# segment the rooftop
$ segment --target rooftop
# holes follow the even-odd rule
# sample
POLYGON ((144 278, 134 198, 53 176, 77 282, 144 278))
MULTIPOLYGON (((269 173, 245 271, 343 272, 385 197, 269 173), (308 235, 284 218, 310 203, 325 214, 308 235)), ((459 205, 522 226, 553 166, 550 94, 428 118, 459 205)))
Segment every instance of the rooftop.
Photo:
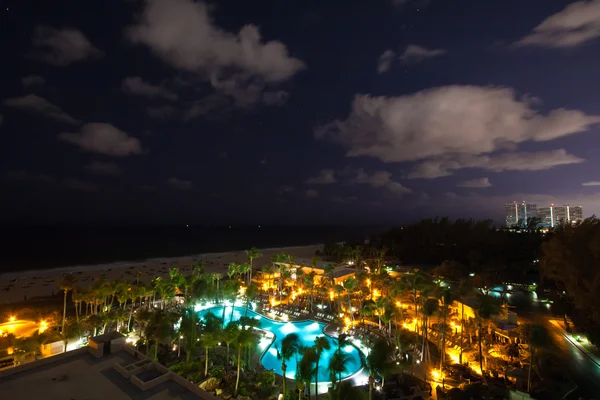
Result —
POLYGON ((0 372, 0 398, 83 400, 109 399, 114 400, 147 400, 200 399, 211 400, 216 398, 196 386, 162 367, 148 360, 144 360, 143 355, 130 346, 126 345, 111 352, 105 352, 100 357, 93 355, 94 350, 89 347, 79 349, 5 370, 0 372))

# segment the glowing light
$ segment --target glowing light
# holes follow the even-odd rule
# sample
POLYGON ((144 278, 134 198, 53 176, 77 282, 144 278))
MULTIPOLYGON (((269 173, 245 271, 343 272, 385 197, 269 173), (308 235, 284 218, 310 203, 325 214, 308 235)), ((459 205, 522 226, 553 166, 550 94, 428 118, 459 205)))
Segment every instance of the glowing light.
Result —
POLYGON ((247 288, 243 286, 242 285, 239 289, 239 294, 240 296, 244 296, 246 292, 246 290, 247 288))
POLYGON ((10 316, 9 319, 10 322, 14 322, 16 319, 16 317, 14 316, 10 316))
POLYGON ((335 294, 333 290, 330 290, 329 292, 329 296, 330 300, 334 301, 332 300, 334 300, 334 296, 335 294))
POLYGON ((344 347, 344 351, 347 353, 352 353, 354 349, 354 347, 350 345, 348 345, 344 347))
POLYGON ((48 329, 48 325, 46 321, 43 320, 40 322, 39 333, 42 333, 48 329))
POLYGON ((263 350, 271 343, 271 339, 265 336, 266 337, 261 338, 259 342, 259 347, 263 350))

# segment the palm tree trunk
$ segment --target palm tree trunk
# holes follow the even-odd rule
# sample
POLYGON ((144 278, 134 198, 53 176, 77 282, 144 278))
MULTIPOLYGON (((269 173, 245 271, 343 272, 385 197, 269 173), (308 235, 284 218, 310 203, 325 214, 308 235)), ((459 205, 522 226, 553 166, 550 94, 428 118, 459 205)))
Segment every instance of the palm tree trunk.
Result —
MULTIPOLYGON (((64 298, 63 311, 62 328, 61 332, 64 334, 65 323, 66 317, 66 311, 67 293, 68 292, 65 288, 64 293, 64 298)), ((66 350, 66 346, 65 344, 65 348, 66 350)))
POLYGON ((463 300, 461 299, 461 327, 460 344, 460 348, 459 363, 462 364, 463 349, 464 335, 464 326, 465 328, 464 321, 464 305, 462 302, 463 300))
POLYGON ((235 385, 234 396, 238 396, 237 395, 239 384, 240 375, 241 359, 241 353, 242 347, 240 346, 238 346, 238 351, 237 370, 236 383, 235 385))
POLYGON ((132 318, 133 313, 134 309, 134 302, 132 302, 131 310, 130 313, 127 328, 129 332, 130 330, 130 329, 132 318))
MULTIPOLYGON (((208 356, 209 356, 208 352, 208 348, 206 345, 205 350, 205 365, 204 376, 207 377, 208 369, 208 356)), ((237 391, 237 386, 236 389, 237 391)))
POLYGON ((479 356, 479 360, 480 368, 484 382, 485 382, 485 377, 483 368, 482 343, 482 325, 480 320, 478 323, 478 340, 479 356))
POLYGON ((530 393, 531 391, 531 377, 532 373, 533 357, 533 349, 531 345, 532 344, 529 344, 530 356, 530 363, 528 371, 527 389, 527 393, 530 393))
POLYGON ((79 303, 78 301, 75 305, 76 319, 78 323, 79 321, 79 303))
POLYGON ((282 374, 283 382, 282 380, 283 393, 284 399, 287 393, 287 389, 286 368, 287 370, 285 362, 282 362, 282 374))
POLYGON ((317 359, 315 367, 315 383, 316 399, 319 400, 318 378, 320 353, 317 354, 317 359))

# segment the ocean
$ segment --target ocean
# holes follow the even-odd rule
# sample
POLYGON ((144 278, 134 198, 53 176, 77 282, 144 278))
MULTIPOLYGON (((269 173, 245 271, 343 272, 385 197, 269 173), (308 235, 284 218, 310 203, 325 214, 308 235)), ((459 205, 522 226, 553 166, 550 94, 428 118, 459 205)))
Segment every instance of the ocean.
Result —
POLYGON ((2 249, 0 253, 0 273, 109 263, 121 261, 139 261, 151 258, 160 258, 184 256, 196 254, 244 250, 254 247, 259 248, 267 248, 321 244, 333 241, 362 241, 372 234, 381 232, 385 228, 371 227, 314 227, 306 226, 292 227, 246 226, 242 227, 230 226, 221 227, 189 226, 175 226, 47 227, 12 228, 2 228, 2 249))

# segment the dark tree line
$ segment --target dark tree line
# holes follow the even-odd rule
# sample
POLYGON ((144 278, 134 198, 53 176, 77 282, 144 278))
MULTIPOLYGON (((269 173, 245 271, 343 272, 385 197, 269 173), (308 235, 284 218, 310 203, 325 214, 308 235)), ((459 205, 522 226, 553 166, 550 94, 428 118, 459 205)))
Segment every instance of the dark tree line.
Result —
POLYGON ((452 222, 447 218, 424 219, 413 225, 394 229, 379 236, 374 241, 389 249, 388 254, 397 257, 403 265, 438 265, 447 260, 461 263, 469 268, 470 272, 497 271, 507 280, 525 281, 525 273, 536 269, 536 261, 539 257, 543 234, 533 225, 526 229, 514 230, 494 227, 491 220, 480 221, 461 219, 452 222))

